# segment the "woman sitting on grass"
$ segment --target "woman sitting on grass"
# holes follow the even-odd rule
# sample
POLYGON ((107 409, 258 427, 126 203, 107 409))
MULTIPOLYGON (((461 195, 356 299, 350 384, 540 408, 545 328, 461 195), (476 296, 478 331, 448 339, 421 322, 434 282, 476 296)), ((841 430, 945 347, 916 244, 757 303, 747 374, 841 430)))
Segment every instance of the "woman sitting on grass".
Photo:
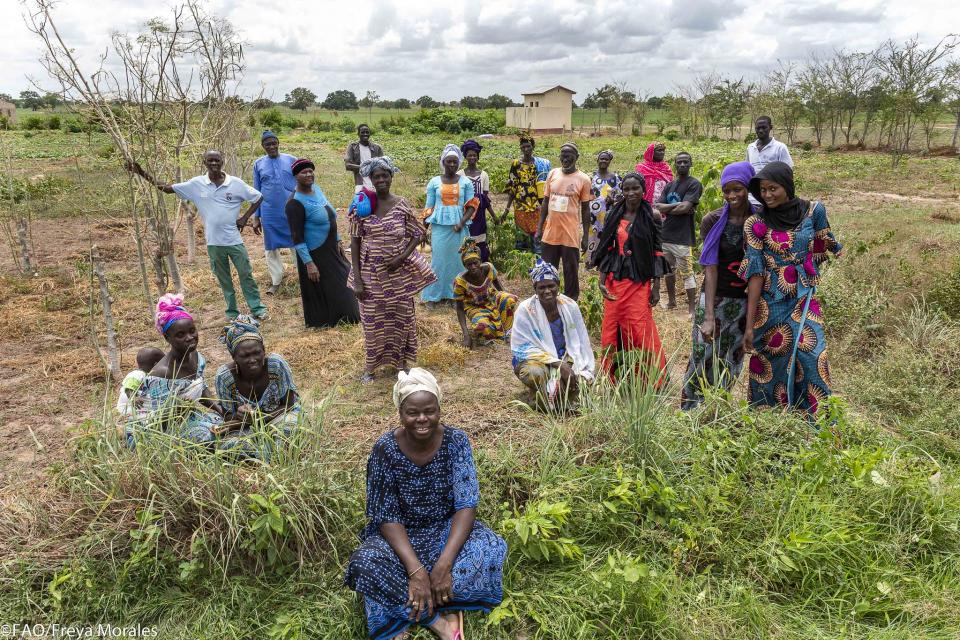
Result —
POLYGON ((279 448, 291 435, 301 417, 301 405, 290 366, 281 355, 272 353, 267 356, 258 321, 249 316, 241 315, 224 328, 220 339, 226 346, 234 362, 220 366, 215 377, 215 387, 223 410, 225 421, 218 431, 228 435, 221 448, 239 450, 253 457, 269 462, 274 444, 279 448), (265 428, 271 437, 264 438, 262 444, 253 438, 257 431, 265 428))
POLYGON ((441 424, 440 404, 443 395, 432 373, 415 367, 408 374, 399 372, 392 399, 399 412, 400 427, 383 435, 374 446, 367 463, 366 526, 361 535, 363 542, 349 560, 345 578, 346 585, 363 596, 370 638, 377 639, 408 638, 407 629, 415 623, 427 627, 443 640, 463 640, 463 610, 489 611, 502 600, 502 569, 507 549, 505 541, 475 519, 479 498, 479 486, 469 439, 463 431, 441 424))
POLYGON ((203 377, 206 361, 197 350, 198 332, 192 316, 183 306, 183 297, 175 294, 165 294, 156 302, 155 327, 169 345, 169 350, 146 375, 138 391, 135 402, 136 412, 126 425, 127 444, 132 447, 149 432, 160 431, 172 433, 190 442, 203 444, 212 442, 222 424, 221 409, 209 392, 203 377))
POLYGON ((468 348, 473 348, 474 337, 488 341, 502 339, 508 336, 513 324, 514 312, 518 301, 516 296, 504 291, 495 268, 490 262, 481 262, 481 253, 477 244, 471 236, 464 240, 460 250, 462 263, 466 270, 455 278, 454 285, 458 318, 463 336, 463 345, 468 348))
POLYGON ((581 382, 588 382, 594 378, 595 360, 587 329, 576 301, 559 293, 559 273, 556 267, 538 257, 531 271, 535 295, 520 303, 516 310, 511 340, 514 372, 520 380, 535 396, 535 401, 547 410, 567 408, 578 396, 581 382))

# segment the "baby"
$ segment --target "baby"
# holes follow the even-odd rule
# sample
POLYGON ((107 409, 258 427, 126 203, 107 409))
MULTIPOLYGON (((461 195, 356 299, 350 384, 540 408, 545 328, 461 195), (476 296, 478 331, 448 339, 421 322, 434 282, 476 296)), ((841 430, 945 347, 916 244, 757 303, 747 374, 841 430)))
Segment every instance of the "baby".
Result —
POLYGON ((165 355, 163 351, 154 347, 144 347, 139 350, 136 357, 137 369, 132 371, 123 379, 116 407, 117 413, 122 416, 130 416, 134 414, 136 407, 134 397, 148 374, 153 368, 165 355))

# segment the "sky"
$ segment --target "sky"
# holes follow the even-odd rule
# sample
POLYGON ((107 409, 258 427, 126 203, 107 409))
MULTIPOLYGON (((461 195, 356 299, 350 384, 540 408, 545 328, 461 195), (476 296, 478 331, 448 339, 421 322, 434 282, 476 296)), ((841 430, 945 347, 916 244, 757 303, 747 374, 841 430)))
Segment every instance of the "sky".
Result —
MULTIPOLYGON (((793 60, 843 47, 849 50, 869 50, 888 39, 905 40, 913 36, 930 45, 951 31, 960 31, 960 3, 953 0, 768 0, 751 4, 743 0, 707 0, 680 2, 673 0, 485 0, 436 2, 424 0, 283 0, 271 3, 253 0, 208 0, 208 11, 229 19, 246 42, 243 93, 280 100, 294 87, 305 86, 322 98, 335 89, 349 89, 360 97, 372 89, 383 99, 430 97, 446 101, 469 95, 504 94, 518 101, 522 92, 561 84, 576 91, 578 102, 597 87, 612 81, 640 95, 663 95, 691 81, 696 73, 714 71, 729 77, 758 80, 781 60, 793 60)), ((67 45, 75 50, 83 68, 92 72, 109 46, 111 31, 134 33, 150 18, 169 16, 173 2, 106 0, 58 0, 53 16, 67 45)), ((33 0, 0 0, 0 61, 0 92, 16 96, 34 81, 45 89, 56 89, 38 61, 41 42, 25 25, 25 16, 33 0)))

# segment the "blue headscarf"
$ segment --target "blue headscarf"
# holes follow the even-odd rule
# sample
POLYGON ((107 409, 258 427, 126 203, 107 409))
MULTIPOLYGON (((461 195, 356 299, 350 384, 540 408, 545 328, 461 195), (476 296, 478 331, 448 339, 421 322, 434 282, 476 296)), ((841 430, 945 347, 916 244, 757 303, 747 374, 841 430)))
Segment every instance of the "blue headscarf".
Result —
POLYGON ((469 151, 474 150, 479 155, 483 148, 476 140, 472 139, 467 139, 460 147, 461 152, 465 155, 469 151))
POLYGON ((269 130, 264 130, 261 135, 261 142, 265 141, 266 139, 271 138, 278 139, 277 135, 275 133, 268 129, 269 130))
POLYGON ((249 315, 241 314, 236 317, 232 322, 224 327, 219 339, 225 345, 232 356, 240 342, 247 340, 255 340, 263 344, 263 339, 259 329, 259 321, 249 315))
POLYGON ((535 265, 529 271, 530 276, 535 284, 541 281, 548 280, 560 281, 560 276, 559 272, 555 266, 539 257, 537 257, 535 265))

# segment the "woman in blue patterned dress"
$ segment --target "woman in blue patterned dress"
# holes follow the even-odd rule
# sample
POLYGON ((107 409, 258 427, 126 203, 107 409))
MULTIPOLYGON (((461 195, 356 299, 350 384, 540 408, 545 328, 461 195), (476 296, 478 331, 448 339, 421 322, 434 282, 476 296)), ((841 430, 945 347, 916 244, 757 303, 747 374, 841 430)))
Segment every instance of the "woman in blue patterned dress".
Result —
POLYGON ((205 358, 197 351, 198 332, 192 316, 184 307, 182 295, 165 294, 156 302, 155 327, 171 348, 147 374, 137 393, 134 405, 138 408, 125 427, 127 444, 132 448, 149 434, 162 433, 173 434, 187 441, 199 444, 212 443, 222 422, 221 410, 210 394, 204 380, 205 358))
POLYGON ((249 316, 241 315, 224 328, 221 338, 231 355, 233 362, 220 366, 215 377, 215 386, 225 420, 219 431, 226 435, 221 448, 234 450, 265 461, 270 460, 274 447, 279 448, 290 438, 301 417, 301 405, 290 367, 283 357, 273 352, 267 356, 257 320, 249 316))
POLYGON ((401 426, 383 435, 374 446, 367 465, 367 525, 361 535, 363 542, 350 559, 344 582, 363 596, 370 637, 376 640, 407 637, 407 629, 414 624, 427 626, 443 640, 462 640, 463 610, 489 611, 502 601, 502 569, 506 553, 506 542, 474 518, 479 500, 479 487, 469 439, 463 431, 440 424, 440 404, 442 395, 434 377, 426 370, 415 368, 408 373, 400 372, 392 397, 398 410, 401 426))
POLYGON ((841 256, 841 247, 832 234, 823 203, 805 201, 795 196, 792 168, 784 163, 772 162, 750 180, 749 191, 763 206, 763 211, 747 219, 744 228, 746 250, 737 275, 748 283, 747 315, 743 341, 744 352, 751 354, 749 365, 750 381, 748 398, 751 404, 790 407, 806 411, 813 417, 832 390, 821 306, 814 295, 820 280, 819 266, 828 259, 828 252, 841 256))
POLYGON ((592 173, 591 192, 593 199, 590 203, 591 226, 589 235, 587 255, 589 261, 595 250, 600 236, 603 230, 607 212, 620 197, 621 177, 615 172, 610 171, 609 167, 614 158, 613 151, 608 149, 599 152, 597 156, 597 169, 592 173))

